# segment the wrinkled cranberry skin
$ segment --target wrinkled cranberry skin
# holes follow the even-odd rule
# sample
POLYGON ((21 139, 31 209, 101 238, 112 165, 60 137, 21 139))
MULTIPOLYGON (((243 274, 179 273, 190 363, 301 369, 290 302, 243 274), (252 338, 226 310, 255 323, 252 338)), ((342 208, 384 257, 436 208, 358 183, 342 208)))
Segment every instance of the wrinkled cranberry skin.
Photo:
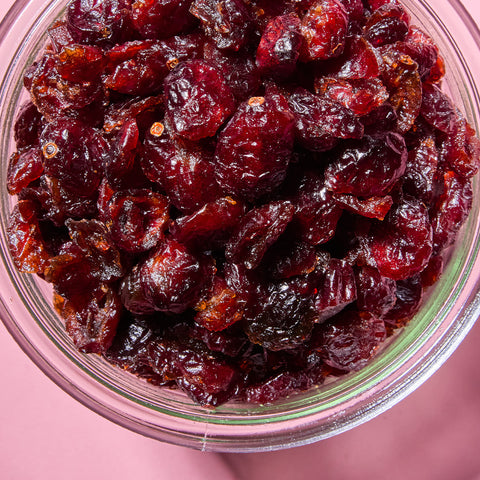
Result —
POLYGON ((235 105, 233 94, 219 70, 203 61, 199 60, 191 60, 175 68, 165 80, 166 114, 175 133, 190 140, 197 140, 215 135, 218 129, 233 112, 235 105))
POLYGON ((44 170, 47 175, 57 178, 66 189, 82 197, 88 197, 96 190, 100 182, 103 169, 103 162, 108 152, 108 147, 105 141, 97 131, 86 126, 75 120, 60 117, 48 124, 42 132, 40 138, 40 143, 44 153, 44 170), (50 147, 54 155, 48 152, 50 147))
POLYGON ((297 15, 293 14, 280 16, 275 18, 268 23, 263 33, 258 46, 256 54, 256 64, 263 73, 270 74, 280 77, 288 77, 295 69, 296 63, 299 57, 303 39, 300 30, 301 22, 297 15))
POLYGON ((197 144, 184 143, 180 141, 173 141, 166 130, 159 136, 154 135, 150 132, 146 135, 141 162, 142 168, 146 176, 150 181, 158 183, 163 189, 170 202, 183 213, 190 214, 202 207, 208 202, 212 202, 222 196, 220 188, 215 180, 213 160, 213 153, 197 144))
POLYGON ((223 246, 242 216, 245 212, 245 206, 242 202, 234 200, 230 197, 224 197, 206 204, 202 208, 190 215, 178 218, 174 222, 169 229, 172 236, 181 243, 193 248, 197 245, 200 245, 202 250, 223 246))
POLYGON ((315 81, 315 87, 317 94, 324 95, 350 109, 355 115, 362 116, 368 114, 388 100, 389 95, 384 85, 378 78, 366 80, 362 79, 356 80, 344 80, 332 77, 321 77, 315 81))
POLYGON ((21 200, 14 208, 10 216, 7 231, 7 235, 9 248, 16 266, 19 271, 27 273, 43 273, 49 259, 49 256, 41 232, 38 220, 36 206, 31 200, 21 200))
POLYGON ((456 237, 456 233, 467 217, 472 205, 472 186, 469 179, 463 178, 451 171, 449 171, 444 174, 443 182, 444 186, 444 190, 442 194, 438 199, 434 207, 432 217, 434 251, 438 253, 443 248, 445 248, 453 243, 456 237))
POLYGON ((368 40, 376 47, 404 40, 408 33, 409 29, 407 18, 406 20, 404 8, 389 4, 385 4, 374 12, 367 21, 364 30, 364 37, 368 40))
POLYGON ((228 287, 227 282, 221 277, 215 276, 213 283, 212 295, 202 300, 194 307, 197 311, 195 318, 195 322, 210 331, 216 332, 224 330, 242 319, 246 303, 245 299, 240 295, 236 294, 232 289, 228 287))
POLYGON ((260 303, 251 305, 245 312, 244 329, 251 342, 257 344, 274 351, 294 349, 298 347, 309 338, 315 322, 318 316, 311 297, 298 295, 286 280, 277 284, 271 284, 257 293, 260 303))
POLYGON ((223 186, 225 193, 252 201, 270 192, 281 184, 285 177, 293 146, 294 136, 294 117, 284 96, 279 93, 267 93, 264 97, 253 97, 248 101, 241 104, 226 126, 219 134, 215 154, 215 176, 219 184, 223 186))
POLYGON ((365 266, 358 269, 355 273, 355 278, 357 289, 357 306, 360 311, 369 312, 381 319, 386 313, 390 311, 395 304, 396 300, 396 281, 382 276, 378 270, 372 267, 365 266))
POLYGON ((335 201, 330 191, 326 188, 324 179, 316 173, 307 171, 300 178, 297 193, 290 199, 295 208, 293 223, 299 229, 298 233, 300 239, 310 244, 317 245, 324 243, 331 239, 335 233, 337 223, 342 213, 342 210, 335 201))
POLYGON ((81 43, 91 43, 102 46, 107 46, 127 40, 131 32, 131 25, 130 0, 72 0, 68 6, 66 15, 67 27, 74 40, 81 43))
POLYGON ((133 25, 136 31, 140 33, 141 37, 147 39, 161 39, 166 38, 183 33, 191 29, 195 24, 195 19, 189 12, 191 0, 163 0, 159 1, 149 0, 135 0, 132 5, 132 13, 133 25))
POLYGON ((412 199, 405 200, 391 210, 383 225, 376 224, 374 229, 370 247, 372 255, 379 271, 383 276, 396 280, 403 280, 420 272, 427 264, 433 251, 433 232, 426 208, 420 201, 412 199))
POLYGON ((446 133, 452 133, 456 127, 456 115, 454 107, 450 99, 436 86, 427 83, 423 85, 423 91, 421 113, 424 119, 430 124, 436 128, 446 133))
POLYGON ((332 146, 336 144, 336 140, 340 138, 344 139, 351 138, 360 139, 363 135, 363 126, 354 114, 340 104, 326 97, 320 97, 312 94, 305 90, 299 90, 289 97, 289 104, 291 109, 294 114, 296 123, 295 128, 296 137, 300 144, 309 150, 318 151, 322 151, 329 150, 332 146))
POLYGON ((287 201, 281 201, 279 202, 274 202, 252 210, 242 218, 226 246, 225 255, 228 260, 234 263, 241 263, 248 269, 255 269, 260 263, 266 251, 278 238, 285 229, 293 217, 294 209, 293 205, 287 201))
POLYGON ((39 178, 43 173, 43 157, 40 149, 34 147, 22 152, 17 152, 12 155, 9 161, 7 175, 7 189, 10 195, 14 195, 20 193, 22 189, 28 186, 33 181, 39 178))
POLYGON ((312 60, 323 60, 338 56, 342 53, 344 49, 348 23, 348 16, 342 4, 335 0, 320 0, 313 4, 302 19, 301 31, 305 39, 305 47, 302 53, 302 59, 307 61, 312 60))
POLYGON ((190 12, 199 19, 205 32, 216 44, 219 49, 237 51, 247 43, 250 37, 253 25, 252 19, 247 8, 241 0, 226 0, 222 1, 214 0, 194 0, 190 8, 190 12))
POLYGON ((14 138, 18 149, 19 149, 35 145, 38 139, 41 129, 41 121, 42 117, 34 104, 30 102, 26 102, 21 108, 17 116, 14 127, 14 138))
POLYGON ((365 366, 379 346, 386 339, 386 331, 384 322, 371 314, 367 313, 360 313, 353 311, 347 311, 335 317, 327 324, 322 325, 321 330, 322 345, 319 349, 322 359, 329 365, 344 371, 356 371, 365 366))
POLYGON ((168 212, 168 202, 165 197, 146 189, 141 190, 123 191, 114 194, 109 203, 109 222, 113 240, 122 249, 131 253, 139 253, 147 251, 156 246, 162 238, 169 217, 168 212))
POLYGON ((176 241, 171 240, 166 242, 156 250, 142 263, 136 266, 132 272, 122 281, 121 292, 122 300, 127 309, 139 314, 157 311, 172 313, 181 313, 198 302, 203 288, 208 285, 214 272, 214 268, 210 258, 206 257, 199 259, 189 253, 187 249, 176 241))
POLYGON ((68 334, 72 339, 74 344, 79 351, 85 353, 95 353, 100 354, 106 351, 112 344, 120 318, 122 310, 122 306, 119 298, 116 292, 111 290, 104 291, 99 289, 94 292, 87 304, 80 309, 76 309, 71 302, 58 296, 55 297, 55 306, 57 310, 65 320, 65 326, 68 334))
POLYGON ((319 262, 318 266, 312 274, 313 279, 318 277, 317 284, 317 292, 314 297, 314 302, 315 308, 318 313, 317 322, 322 322, 330 318, 338 313, 357 298, 357 292, 353 268, 346 261, 332 258, 324 262, 319 262))
POLYGON ((403 137, 394 133, 390 133, 381 138, 366 137, 358 142, 353 142, 339 153, 332 164, 328 166, 325 172, 326 187, 337 193, 344 193, 367 197, 386 194, 398 179, 404 174, 408 155, 403 137))

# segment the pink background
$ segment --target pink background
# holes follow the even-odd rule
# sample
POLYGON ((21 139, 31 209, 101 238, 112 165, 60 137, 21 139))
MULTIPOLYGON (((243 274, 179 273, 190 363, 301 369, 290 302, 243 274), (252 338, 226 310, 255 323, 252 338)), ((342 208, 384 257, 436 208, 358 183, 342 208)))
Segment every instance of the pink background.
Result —
MULTIPOLYGON (((401 403, 370 422, 338 436, 312 445, 277 452, 253 454, 221 454, 203 453, 150 440, 122 428, 100 417, 72 399, 44 376, 22 352, 0 323, 0 480, 46 479, 51 480, 82 480, 90 478, 158 480, 167 479, 211 480, 304 479, 310 478, 361 480, 367 479, 480 480, 480 322, 476 325, 461 346, 440 370, 422 386, 401 403)), ((463 0, 472 14, 480 24, 480 5, 477 0, 463 0)), ((3 0, 0 5, 0 19, 4 15, 13 0, 3 0)))

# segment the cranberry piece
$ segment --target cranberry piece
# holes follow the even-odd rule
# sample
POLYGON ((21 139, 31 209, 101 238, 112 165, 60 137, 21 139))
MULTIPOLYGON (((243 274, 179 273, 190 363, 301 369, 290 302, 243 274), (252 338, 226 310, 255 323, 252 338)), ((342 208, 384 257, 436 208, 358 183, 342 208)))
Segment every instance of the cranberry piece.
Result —
POLYGON ((251 15, 246 6, 241 0, 194 0, 190 8, 190 12, 196 17, 200 19, 203 28, 205 32, 216 44, 218 48, 223 49, 237 51, 242 47, 247 44, 252 32, 253 24, 251 15))
POLYGON ((195 18, 189 13, 189 9, 192 2, 191 0, 163 0, 159 1, 149 0, 135 0, 132 5, 132 15, 134 28, 139 32, 142 38, 151 39, 161 39, 184 33, 192 28, 195 24, 195 18))
POLYGON ((47 29, 52 48, 55 53, 59 53, 62 47, 76 43, 69 31, 66 21, 61 20, 57 20, 47 29))
POLYGON ((347 38, 344 51, 342 55, 327 64, 326 69, 330 75, 338 78, 351 80, 368 79, 373 79, 378 77, 381 71, 381 61, 377 51, 367 39, 357 35, 354 35, 347 38))
POLYGON ((432 218, 434 251, 437 253, 442 249, 447 247, 455 241, 456 235, 460 227, 464 223, 471 208, 472 202, 472 187, 469 179, 463 178, 451 171, 447 171, 443 177, 444 190, 436 202, 431 214, 432 218))
POLYGON ((267 250, 279 237, 293 217, 294 209, 293 205, 287 201, 279 201, 270 203, 258 208, 253 209, 242 218, 226 246, 225 253, 226 259, 232 262, 242 264, 248 269, 253 269, 257 267, 267 250))
POLYGON ((198 302, 203 289, 210 282, 214 272, 212 261, 207 257, 196 258, 182 245, 175 241, 169 240, 159 247, 143 262, 137 265, 127 277, 122 281, 121 290, 122 302, 131 312, 141 314, 157 311, 173 313, 181 313, 198 302))
POLYGON ((373 46, 377 47, 386 44, 390 44, 404 40, 408 33, 409 27, 408 18, 403 7, 388 3, 376 9, 366 22, 364 29, 364 35, 367 40, 371 42, 373 46))
POLYGON ((263 33, 258 46, 256 54, 256 63, 263 73, 281 77, 286 77, 292 74, 295 69, 296 63, 299 57, 303 39, 300 29, 301 24, 300 20, 296 14, 292 13, 291 14, 279 16, 271 20, 267 25, 263 33))
POLYGON ((88 302, 81 308, 75 308, 74 304, 59 296, 54 297, 55 308, 65 320, 65 326, 68 334, 72 339, 75 346, 80 352, 87 353, 103 353, 110 347, 113 341, 120 318, 122 310, 122 305, 116 292, 110 289, 98 289, 90 293, 88 302))
POLYGON ((350 110, 356 115, 360 116, 368 114, 388 100, 389 95, 385 87, 379 79, 357 80, 344 80, 331 77, 319 77, 315 82, 315 87, 317 94, 326 96, 334 101, 339 103, 350 110))
POLYGON ((41 150, 35 147, 33 147, 21 152, 15 152, 10 158, 7 173, 7 189, 10 195, 14 195, 20 193, 21 190, 26 187, 32 182, 40 177, 43 173, 43 159, 41 150))
POLYGON ((357 308, 362 311, 369 312, 379 318, 384 318, 382 317, 393 308, 397 299, 396 294, 397 284, 394 280, 382 276, 378 270, 372 267, 364 266, 355 271, 355 279, 357 291, 357 308))
POLYGON ((63 46, 60 50, 57 57, 57 70, 63 79, 72 82, 93 82, 98 80, 103 69, 105 61, 103 51, 98 47, 87 45, 74 44, 63 46))
POLYGON ((105 224, 96 220, 83 220, 76 221, 68 218, 65 224, 68 228, 69 234, 72 241, 83 253, 91 268, 90 275, 98 279, 102 282, 110 282, 121 278, 125 273, 122 265, 119 250, 112 245, 111 236, 105 224))
POLYGON ((71 35, 77 43, 93 44, 101 46, 109 46, 126 41, 131 34, 132 30, 131 21, 130 0, 71 0, 68 5, 66 15, 67 26, 71 35))
POLYGON ((404 280, 396 281, 396 299, 395 304, 386 315, 384 319, 388 326, 395 328, 403 326, 410 320, 419 309, 423 295, 422 285, 418 276, 414 276, 404 280))
POLYGON ((213 202, 209 202, 196 212, 190 215, 178 218, 175 221, 170 227, 170 232, 174 238, 180 242, 193 248, 199 244, 204 251, 212 247, 217 247, 224 245, 230 233, 238 223, 241 217, 245 212, 245 206, 242 202, 234 200, 230 197, 223 197, 213 202))
POLYGON ((332 258, 324 262, 320 262, 312 275, 315 279, 317 283, 317 292, 314 298, 314 304, 318 314, 317 322, 321 322, 335 315, 356 299, 357 295, 354 273, 351 265, 342 260, 332 258))
POLYGON ((271 278, 275 280, 281 280, 296 276, 308 274, 312 272, 317 264, 317 255, 314 246, 303 242, 297 242, 288 237, 281 237, 269 250, 266 254, 262 262, 271 278))
MULTIPOLYGON (((362 117, 361 120, 364 127, 364 131, 366 135, 373 136, 381 134, 385 134, 389 132, 397 130, 398 120, 398 116, 396 111, 390 103, 386 102, 375 108, 370 112, 362 117)), ((408 133, 403 137, 407 140, 408 133)), ((412 128, 409 133, 414 133, 412 128)))
POLYGON ((312 60, 323 60, 341 55, 344 49, 348 23, 348 16, 343 5, 336 0, 320 0, 313 4, 302 19, 301 31, 305 39, 305 47, 302 53, 302 59, 307 61, 312 60))
POLYGON ((135 119, 138 127, 148 123, 148 129, 153 122, 152 117, 157 117, 158 113, 163 105, 163 95, 160 96, 154 96, 143 98, 136 97, 119 103, 111 103, 105 114, 103 129, 107 133, 120 129, 126 123, 132 123, 135 119))
POLYGON ((92 265, 89 258, 77 244, 73 242, 65 242, 62 246, 58 254, 50 259, 44 271, 45 279, 49 282, 53 284, 55 293, 72 303, 74 309, 80 309, 88 304, 90 297, 86 293, 90 293, 100 288, 100 282, 92 270, 92 265))
POLYGON ((42 273, 47 265, 49 258, 45 243, 43 239, 38 220, 37 213, 37 209, 35 203, 30 200, 21 200, 15 206, 9 218, 7 229, 7 235, 9 248, 13 258, 15 265, 19 271, 27 273, 42 273))
POLYGON ((204 206, 206 203, 213 202, 221 196, 220 188, 215 180, 212 153, 207 149, 197 144, 186 143, 172 140, 164 124, 156 122, 151 128, 144 141, 144 150, 141 160, 142 168, 148 179, 161 185, 171 203, 182 212, 189 214, 204 206))
POLYGON ((75 110, 79 116, 79 110, 85 108, 95 102, 101 103, 103 96, 100 82, 79 82, 66 80, 59 74, 56 56, 50 53, 46 53, 33 68, 32 74, 28 86, 33 102, 36 106, 39 112, 50 121, 62 115, 68 114, 73 115, 75 110))
POLYGON ((412 199, 404 199, 402 203, 393 206, 382 225, 376 223, 371 234, 370 251, 382 276, 396 280, 403 280, 421 271, 427 264, 432 253, 432 241, 433 233, 426 208, 420 201, 412 199))
POLYGON ((386 331, 384 322, 373 315, 365 312, 357 312, 353 310, 343 312, 321 327, 321 344, 318 348, 324 362, 334 368, 345 371, 356 371, 364 367, 375 353, 379 346, 386 339, 386 331))
POLYGON ((326 242, 332 238, 335 232, 337 224, 342 212, 342 210, 334 200, 331 193, 326 188, 323 178, 311 171, 307 171, 300 178, 297 193, 290 199, 295 208, 293 224, 298 228, 298 234, 300 239, 312 245, 318 245, 326 242))
POLYGON ((252 57, 240 55, 234 52, 230 52, 216 48, 212 42, 206 42, 204 48, 204 59, 210 63, 216 66, 217 69, 221 71, 226 82, 229 86, 236 99, 240 102, 254 94, 259 88, 261 84, 260 73, 252 57))
POLYGON ((455 109, 450 100, 436 85, 425 83, 423 86, 421 113, 424 119, 430 124, 436 128, 446 133, 452 133, 456 127, 456 114, 455 109))
POLYGON ((198 34, 192 34, 181 37, 172 37, 168 39, 154 42, 152 41, 132 42, 112 48, 106 55, 109 62, 107 70, 108 74, 104 80, 105 86, 120 93, 135 95, 150 95, 155 94, 162 90, 164 79, 181 61, 193 58, 198 58, 202 51, 202 37, 198 34))
POLYGON ((128 322, 122 319, 117 327, 117 331, 111 346, 103 354, 106 359, 111 363, 139 376, 146 379, 151 383, 157 385, 165 385, 171 382, 164 379, 153 371, 149 364, 148 349, 149 344, 157 338, 150 327, 137 319, 128 322))
POLYGON ((20 149, 36 145, 38 141, 39 135, 42 128, 42 117, 34 104, 29 101, 22 105, 15 121, 14 130, 14 138, 18 149, 20 149))
POLYGON ((410 57, 395 50, 390 49, 383 54, 384 68, 383 79, 390 93, 390 102, 397 112, 398 116, 397 130, 401 133, 405 133, 411 128, 420 112, 422 101, 422 85, 417 64, 410 57))
POLYGON ((302 390, 306 390, 314 384, 317 384, 321 382, 313 382, 305 372, 292 372, 286 371, 277 374, 273 377, 268 379, 262 383, 250 386, 246 389, 245 396, 247 402, 262 404, 271 404, 278 400, 289 396, 302 390))
POLYGON ((47 125, 40 136, 40 141, 44 159, 44 169, 46 174, 58 179, 64 188, 82 197, 86 197, 92 194, 97 189, 100 182, 103 168, 103 163, 107 155, 108 147, 102 136, 94 129, 86 126, 75 120, 64 118, 58 118, 47 125))
POLYGON ((345 193, 363 197, 378 196, 385 195, 399 178, 404 174, 408 155, 403 137, 394 133, 389 133, 381 138, 365 137, 360 141, 349 143, 335 155, 333 163, 328 166, 325 172, 325 183, 327 188, 337 193, 345 193))
POLYGON ((148 348, 151 366, 155 372, 165 379, 174 379, 179 387, 189 395, 198 403, 205 406, 215 406, 228 400, 235 392, 237 386, 238 372, 222 358, 209 352, 199 344, 192 343, 185 345, 175 340, 152 341, 148 348))
POLYGON ((452 134, 443 135, 441 134, 437 135, 437 142, 439 146, 440 162, 445 164, 461 176, 469 178, 478 172, 480 165, 480 142, 471 126, 466 121, 459 111, 455 109, 456 121, 456 125, 452 134))
POLYGON ((393 200, 391 196, 387 195, 382 197, 371 197, 366 199, 362 199, 351 195, 339 194, 334 194, 335 201, 341 208, 368 218, 375 218, 379 220, 383 220, 389 211, 393 204, 393 200))
POLYGON ((283 95, 275 92, 267 92, 264 97, 253 97, 241 104, 224 129, 219 133, 215 156, 215 176, 219 184, 223 186, 225 193, 249 200, 253 200, 269 193, 281 184, 285 177, 293 146, 294 134, 294 118, 283 95))
POLYGON ((223 278, 216 276, 213 282, 213 287, 211 295, 200 301, 195 307, 197 311, 195 318, 195 322, 210 331, 219 331, 223 330, 242 319, 246 303, 244 298, 228 287, 227 283, 223 278))
POLYGON ((233 94, 219 70, 201 60, 193 60, 183 63, 172 71, 165 80, 166 114, 176 134, 191 140, 197 140, 214 135, 218 129, 233 112, 235 105, 233 94))
POLYGON ((289 104, 295 116, 296 123, 295 128, 296 138, 304 147, 314 151, 323 151, 332 148, 338 138, 362 138, 363 134, 363 126, 358 119, 352 112, 342 105, 326 97, 320 97, 312 94, 305 90, 297 90, 289 99, 289 104))
POLYGON ((260 289, 257 293, 255 302, 249 304, 245 314, 244 329, 251 342, 273 351, 297 348, 310 337, 313 326, 318 317, 313 300, 310 295, 300 295, 292 288, 291 281, 287 280, 276 284, 272 284, 260 289))
POLYGON ((109 222, 113 240, 118 247, 130 253, 140 253, 149 250, 157 245, 162 238, 169 218, 168 213, 168 200, 164 197, 145 188, 144 190, 123 191, 115 193, 109 202, 109 222))
POLYGON ((416 147, 409 152, 403 187, 404 191, 424 201, 427 206, 429 204, 434 192, 435 182, 438 163, 439 162, 438 153, 433 137, 427 137, 416 147))

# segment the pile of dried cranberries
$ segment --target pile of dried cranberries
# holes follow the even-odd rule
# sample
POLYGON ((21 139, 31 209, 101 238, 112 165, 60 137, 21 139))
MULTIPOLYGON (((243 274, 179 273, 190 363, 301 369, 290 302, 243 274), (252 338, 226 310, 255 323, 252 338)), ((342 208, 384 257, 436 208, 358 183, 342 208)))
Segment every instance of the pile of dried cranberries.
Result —
POLYGON ((49 42, 42 56, 26 72, 24 83, 32 99, 22 107, 15 125, 16 151, 9 160, 8 192, 19 197, 7 229, 11 252, 19 270, 37 274, 54 285, 54 303, 79 351, 101 354, 105 359, 157 385, 180 387, 201 405, 216 406, 233 398, 265 404, 321 383, 327 377, 363 368, 387 336, 414 316, 424 292, 441 274, 445 249, 452 244, 472 205, 471 178, 479 167, 480 144, 469 124, 440 88, 445 64, 430 36, 414 26, 398 0, 72 0, 65 17, 48 28, 49 42))

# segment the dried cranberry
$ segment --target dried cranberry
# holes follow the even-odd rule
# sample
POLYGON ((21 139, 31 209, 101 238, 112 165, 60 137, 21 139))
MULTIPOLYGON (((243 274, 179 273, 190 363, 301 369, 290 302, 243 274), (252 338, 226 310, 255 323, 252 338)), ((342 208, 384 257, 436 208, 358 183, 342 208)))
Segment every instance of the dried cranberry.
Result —
POLYGON ((267 92, 264 97, 253 97, 239 106, 236 112, 223 130, 219 133, 215 156, 215 176, 218 183, 222 185, 225 193, 249 200, 258 198, 270 192, 284 180, 293 147, 294 131, 294 117, 283 94, 267 92))
POLYGON ((131 5, 131 0, 73 0, 68 4, 66 15, 67 26, 74 40, 81 43, 91 43, 102 46, 107 46, 122 42, 128 39, 132 32, 130 7, 131 5))
POLYGON ((143 38, 161 39, 184 33, 192 28, 195 24, 195 19, 188 11, 193 0, 164 0, 160 1, 148 0, 135 0, 132 5, 132 15, 134 28, 138 31, 143 38))
POLYGON ((354 138, 358 139, 363 137, 363 126, 358 119, 352 112, 342 105, 326 97, 322 97, 316 96, 304 90, 297 90, 289 99, 289 104, 295 116, 295 129, 296 137, 300 144, 309 149, 315 151, 322 151, 330 149, 336 144, 337 139, 354 138))
POLYGON ((49 259, 49 256, 41 233, 36 210, 36 205, 31 200, 22 200, 17 203, 10 216, 7 231, 8 245, 17 269, 26 273, 43 273, 49 259))
POLYGON ((394 133, 389 133, 381 138, 365 137, 360 141, 352 142, 339 151, 334 157, 334 161, 327 168, 325 172, 325 183, 327 188, 337 193, 344 193, 367 197, 372 196, 381 196, 387 193, 398 179, 404 174, 408 155, 403 137, 394 133))
POLYGON ((252 18, 246 6, 242 0, 194 0, 190 8, 190 12, 199 19, 206 34, 216 43, 218 48, 237 51, 247 43, 250 38, 253 25, 252 18))
POLYGON ((397 280, 403 280, 421 271, 427 264, 432 253, 433 241, 432 242, 433 232, 426 208, 420 201, 412 199, 405 199, 401 203, 392 208, 381 226, 378 222, 374 227, 370 246, 372 256, 376 262, 378 270, 383 276, 397 280))
POLYGON ((225 255, 228 260, 235 263, 240 263, 249 269, 253 269, 257 267, 267 250, 278 238, 285 229, 293 217, 294 209, 291 203, 287 201, 281 202, 274 202, 252 210, 245 215, 240 221, 226 246, 225 255))
POLYGON ((300 29, 301 24, 300 20, 296 14, 290 14, 276 17, 268 23, 262 35, 256 54, 256 63, 263 73, 281 77, 289 76, 295 69, 296 63, 299 57, 303 39, 300 29))
POLYGON ((323 60, 338 56, 342 53, 344 49, 348 23, 348 16, 343 5, 336 0, 320 0, 313 4, 302 19, 301 31, 305 39, 305 47, 302 53, 303 60, 323 60))
POLYGON ((122 191, 114 194, 109 202, 109 222, 113 240, 118 247, 130 253, 140 253, 155 247, 161 241, 168 219, 168 202, 166 198, 147 189, 142 190, 122 191))
POLYGON ((365 366, 378 348, 380 344, 386 337, 385 323, 369 313, 361 313, 354 311, 347 311, 341 313, 326 324, 322 325, 320 334, 321 344, 317 347, 325 363, 335 368, 346 371, 355 371, 365 366))
POLYGON ((220 71, 214 67, 201 60, 192 60, 183 63, 172 71, 165 80, 166 114, 175 133, 190 140, 197 140, 214 135, 218 129, 227 119, 234 110, 235 104, 232 92, 227 84, 220 71))

